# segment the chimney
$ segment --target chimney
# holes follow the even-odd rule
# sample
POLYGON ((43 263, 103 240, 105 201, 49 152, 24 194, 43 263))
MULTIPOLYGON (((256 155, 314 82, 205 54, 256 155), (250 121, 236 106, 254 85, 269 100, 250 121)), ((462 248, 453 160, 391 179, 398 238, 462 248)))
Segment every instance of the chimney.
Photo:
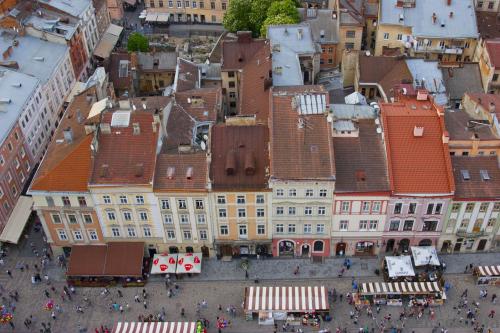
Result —
POLYGON ((449 142, 449 132, 447 131, 443 131, 442 138, 443 145, 444 144, 448 144, 449 142))
POLYGON ((131 108, 131 104, 129 100, 127 99, 123 100, 120 100, 119 103, 119 108, 123 110, 130 110, 131 108))
POLYGON ((226 162, 225 167, 226 175, 234 175, 236 171, 236 154, 234 150, 229 150, 226 156, 226 162))
POLYGON ((109 123, 101 123, 100 126, 101 133, 106 134, 111 134, 111 127, 109 123))
POLYGON ((101 166, 100 173, 100 177, 104 178, 109 176, 109 166, 108 164, 104 164, 101 166))
POLYGON ((77 109, 76 115, 77 119, 77 121, 80 125, 83 122, 84 118, 80 110, 81 109, 77 109))
POLYGON ((451 6, 452 2, 452 0, 446 0, 448 6, 451 6))
POLYGON ((414 129, 413 133, 414 137, 423 137, 424 129, 424 127, 415 126, 414 129))
POLYGON ((297 31, 297 36, 298 40, 301 40, 303 36, 303 31, 300 27, 297 31))
POLYGON ((133 135, 139 135, 140 133, 140 124, 138 123, 133 123, 133 135))
POLYGON ((63 130, 63 132, 64 140, 68 143, 72 143, 73 139, 73 134, 72 129, 71 127, 67 127, 67 128, 63 130))
POLYGON ((437 20, 437 16, 436 13, 433 13, 432 16, 432 20, 433 24, 435 24, 437 20))
POLYGON ((449 17, 452 18, 453 18, 454 14, 454 13, 452 10, 449 14, 449 17))
POLYGON ((135 175, 136 177, 140 177, 143 176, 144 171, 144 167, 143 163, 138 163, 137 165, 136 163, 135 170, 135 175))
POLYGON ((490 113, 495 113, 496 111, 496 107, 495 103, 491 102, 489 103, 489 107, 488 109, 490 113))
POLYGON ((186 179, 188 180, 192 180, 193 172, 193 167, 188 167, 186 170, 186 179))
POLYGON ((238 31, 237 34, 237 39, 238 43, 250 43, 252 40, 252 32, 250 31, 238 31))
POLYGON ((245 174, 248 176, 254 175, 256 170, 255 162, 255 158, 253 153, 252 151, 248 151, 245 156, 245 161, 244 166, 245 170, 245 174))
POLYGON ((417 100, 422 101, 427 100, 428 98, 428 91, 423 89, 419 89, 417 92, 417 100))
POLYGON ((171 180, 174 178, 175 171, 175 167, 168 167, 167 170, 167 177, 170 181, 171 180))

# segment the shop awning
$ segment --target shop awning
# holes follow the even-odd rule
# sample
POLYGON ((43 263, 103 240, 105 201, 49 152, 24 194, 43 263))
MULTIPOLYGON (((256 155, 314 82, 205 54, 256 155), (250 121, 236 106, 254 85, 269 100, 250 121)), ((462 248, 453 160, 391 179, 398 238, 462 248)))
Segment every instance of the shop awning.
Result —
POLYGON ((117 43, 123 30, 123 27, 114 24, 110 24, 108 28, 101 38, 101 39, 94 50, 94 55, 100 58, 105 59, 109 58, 110 55, 117 43))
POLYGON ((201 269, 202 253, 182 253, 178 255, 176 272, 177 274, 194 273, 201 273, 201 269))
POLYGON ((155 254, 153 260, 153 264, 151 270, 151 274, 157 274, 176 273, 177 257, 179 256, 176 254, 161 253, 163 254, 155 254))
POLYGON ((325 286, 302 286, 300 287, 247 287, 245 290, 245 298, 244 309, 251 312, 262 311, 275 311, 298 312, 324 311, 329 309, 328 294, 325 286))
POLYGON ((32 197, 24 196, 20 196, 11 214, 0 235, 0 241, 10 243, 17 244, 24 228, 32 211, 33 200, 32 197))
POLYGON ((480 276, 500 276, 500 266, 496 265, 498 266, 478 266, 477 268, 477 272, 478 272, 480 276))
POLYGON ((144 252, 144 243, 138 242, 115 242, 105 245, 76 245, 72 247, 67 273, 67 276, 80 277, 86 276, 87 277, 131 277, 142 276, 142 264, 144 252))
POLYGON ((112 333, 129 333, 146 332, 150 333, 152 332, 159 333, 157 332, 165 333, 196 333, 196 329, 197 323, 195 322, 118 322, 114 328, 112 333))
POLYGON ((158 13, 158 15, 156 21, 159 22, 168 22, 169 18, 169 13, 158 13))
POLYGON ((415 276, 415 274, 411 260, 411 256, 387 256, 385 258, 388 270, 389 276, 390 278, 396 277, 415 276))
POLYGON ((360 293, 363 295, 406 295, 427 294, 437 292, 443 292, 438 282, 403 282, 383 283, 375 282, 373 283, 362 283, 361 286, 360 293))
POLYGON ((145 20, 148 22, 155 22, 157 21, 158 13, 150 12, 148 13, 147 14, 145 20))
POLYGON ((439 266, 440 264, 435 246, 421 246, 417 247, 411 246, 411 250, 414 261, 416 267, 421 266, 428 265, 439 266))

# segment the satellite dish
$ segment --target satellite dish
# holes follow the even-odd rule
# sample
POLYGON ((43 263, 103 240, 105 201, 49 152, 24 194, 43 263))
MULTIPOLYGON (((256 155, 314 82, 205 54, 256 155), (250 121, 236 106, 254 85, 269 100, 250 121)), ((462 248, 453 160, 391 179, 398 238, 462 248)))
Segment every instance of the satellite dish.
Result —
POLYGON ((203 140, 200 144, 200 146, 202 150, 206 150, 206 144, 203 140))
POLYGON ((203 138, 206 142, 208 140, 208 136, 209 135, 205 134, 204 133, 203 138))

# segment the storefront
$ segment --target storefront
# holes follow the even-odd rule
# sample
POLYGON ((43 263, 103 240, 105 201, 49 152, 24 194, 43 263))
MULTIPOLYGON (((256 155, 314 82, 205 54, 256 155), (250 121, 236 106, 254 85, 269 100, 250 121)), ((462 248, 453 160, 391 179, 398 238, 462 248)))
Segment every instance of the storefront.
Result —
POLYGON ((478 266, 474 268, 473 273, 477 278, 477 284, 480 285, 500 285, 500 266, 478 266))
POLYGON ((369 256, 374 255, 374 246, 375 246, 374 242, 368 241, 360 241, 356 242, 354 255, 357 256, 369 256))
POLYGON ((287 257, 312 257, 317 256, 326 257, 330 255, 330 239, 319 239, 301 238, 297 239, 295 238, 293 239, 279 239, 273 240, 273 256, 287 257))
POLYGON ((293 326, 303 325, 318 328, 321 321, 320 316, 325 317, 329 315, 329 306, 327 289, 323 286, 303 286, 299 287, 249 287, 245 288, 245 294, 244 309, 248 320, 258 318, 259 324, 266 325, 272 325, 275 320, 282 320, 293 326))
POLYGON ((226 241, 216 241, 215 248, 217 252, 217 258, 229 258, 247 257, 266 256, 270 254, 271 240, 256 240, 254 241, 234 241, 230 242, 226 241))
POLYGON ((373 283, 362 283, 358 293, 355 296, 355 303, 359 305, 364 304, 369 304, 403 306, 408 307, 427 304, 430 306, 442 305, 447 296, 440 286, 438 282, 403 282, 383 283, 375 282, 373 283))
POLYGON ((114 327, 112 333, 125 333, 148 332, 166 332, 199 333, 206 332, 201 321, 196 322, 118 322, 114 327))

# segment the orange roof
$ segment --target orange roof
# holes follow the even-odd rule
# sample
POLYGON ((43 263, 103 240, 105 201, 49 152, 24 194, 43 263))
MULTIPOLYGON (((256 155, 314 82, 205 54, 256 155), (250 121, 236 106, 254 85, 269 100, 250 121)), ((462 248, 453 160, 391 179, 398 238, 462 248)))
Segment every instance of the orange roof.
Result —
POLYGON ((448 147, 448 143, 443 143, 443 139, 447 134, 444 127, 444 116, 431 101, 419 101, 410 98, 406 98, 396 103, 381 103, 381 110, 388 161, 390 178, 392 191, 397 194, 419 193, 438 194, 449 194, 454 192, 455 188, 448 147), (423 128, 423 134, 419 137, 417 128, 423 128))
POLYGON ((82 192, 87 191, 87 187, 91 163, 90 144, 94 134, 85 134, 84 122, 89 112, 92 105, 96 100, 96 93, 95 88, 91 88, 76 96, 74 100, 68 108, 65 113, 42 162, 31 185, 31 190, 36 191, 53 191, 82 192), (71 142, 64 140, 63 131, 70 127, 74 138, 71 142))
POLYGON ((206 152, 198 152, 196 153, 159 154, 155 172, 154 191, 206 191, 208 166, 206 152))

